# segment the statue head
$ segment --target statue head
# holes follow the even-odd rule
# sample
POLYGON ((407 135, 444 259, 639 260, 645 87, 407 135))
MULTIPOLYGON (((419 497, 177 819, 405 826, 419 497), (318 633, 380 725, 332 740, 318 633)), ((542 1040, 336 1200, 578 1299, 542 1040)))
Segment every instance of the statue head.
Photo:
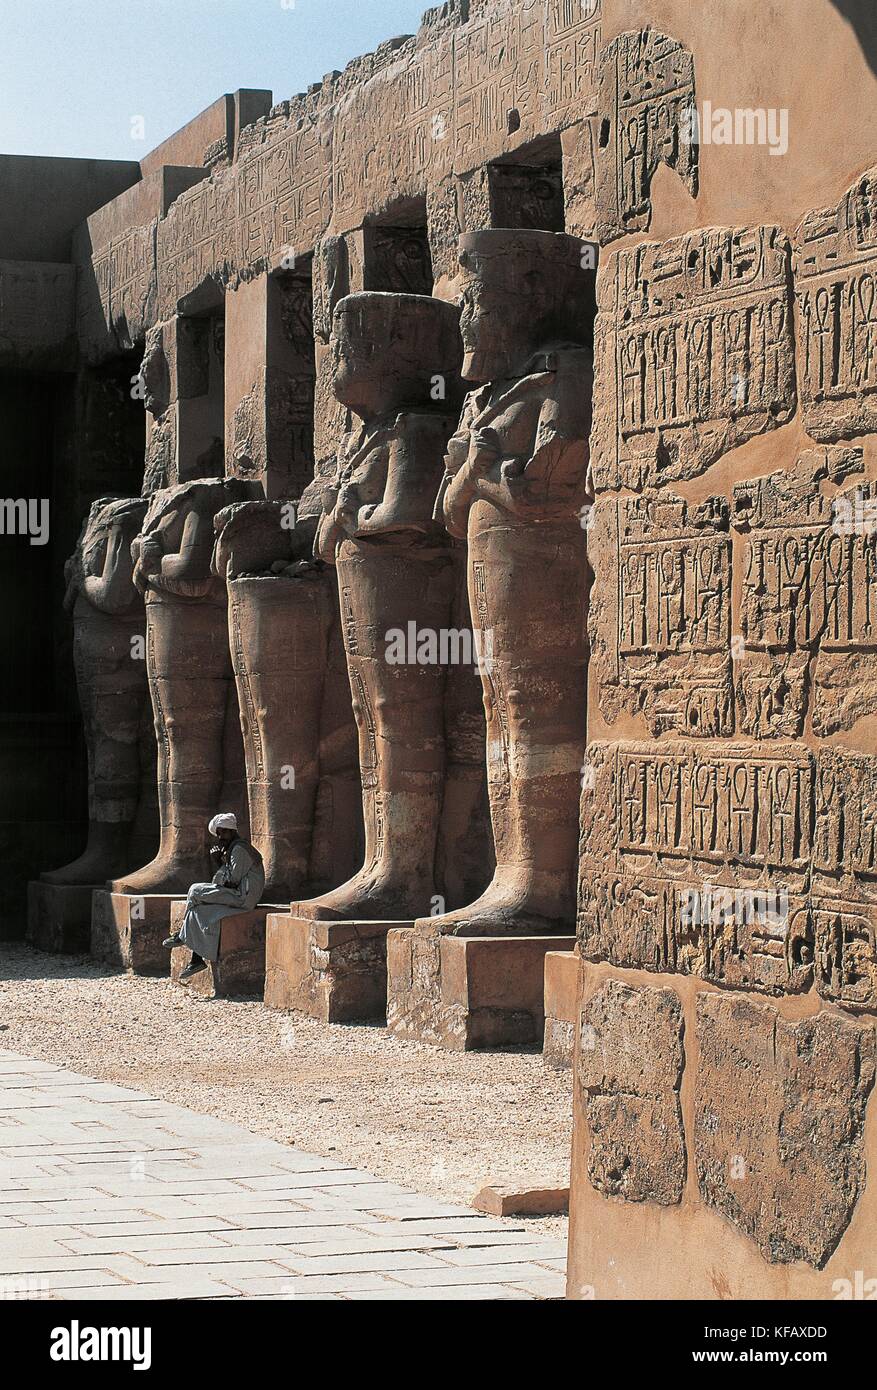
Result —
POLYGON ((244 574, 266 574, 277 571, 283 566, 311 558, 316 517, 299 520, 297 505, 287 500, 262 500, 235 501, 217 512, 213 519, 215 539, 211 569, 214 574, 225 579, 232 579, 244 574))
POLYGON ((535 230, 490 229, 464 234, 459 240, 461 331, 464 347, 463 378, 476 384, 519 374, 530 356, 544 347, 562 343, 589 346, 592 339, 595 304, 595 271, 591 244, 569 235, 535 230))
POLYGON ((462 354, 459 332, 459 311, 453 304, 428 296, 396 293, 362 292, 348 295, 338 303, 333 314, 331 342, 334 394, 339 402, 367 420, 404 408, 454 410, 459 396, 459 372, 462 354))
POLYGON ((143 498, 130 498, 112 494, 97 499, 92 503, 82 525, 74 554, 65 563, 65 579, 67 587, 64 602, 65 610, 71 608, 85 577, 99 574, 104 566, 107 544, 113 531, 117 529, 123 541, 118 554, 121 562, 132 564, 130 557, 131 542, 141 529, 147 508, 147 500, 143 498))

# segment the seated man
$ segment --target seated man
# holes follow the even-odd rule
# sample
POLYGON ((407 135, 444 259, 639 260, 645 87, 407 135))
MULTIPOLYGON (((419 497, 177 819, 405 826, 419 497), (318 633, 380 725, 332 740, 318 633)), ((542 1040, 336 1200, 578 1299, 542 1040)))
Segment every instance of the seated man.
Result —
POLYGON ((211 857, 219 865, 211 883, 195 883, 189 888, 183 924, 179 932, 168 937, 162 944, 166 947, 186 946, 193 952, 192 960, 180 976, 182 981, 218 959, 222 919, 235 913, 252 910, 257 904, 265 887, 265 875, 262 858, 258 851, 238 834, 236 817, 231 813, 223 813, 212 817, 208 829, 220 842, 211 848, 211 857))

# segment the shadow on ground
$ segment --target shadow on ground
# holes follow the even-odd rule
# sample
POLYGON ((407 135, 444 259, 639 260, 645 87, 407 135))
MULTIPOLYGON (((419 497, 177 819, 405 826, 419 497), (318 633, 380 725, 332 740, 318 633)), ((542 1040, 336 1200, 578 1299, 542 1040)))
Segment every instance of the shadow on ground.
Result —
POLYGON ((9 941, 0 941, 0 982, 11 980, 41 980, 82 978, 83 972, 92 979, 108 978, 125 972, 85 954, 62 955, 38 951, 19 940, 9 941))

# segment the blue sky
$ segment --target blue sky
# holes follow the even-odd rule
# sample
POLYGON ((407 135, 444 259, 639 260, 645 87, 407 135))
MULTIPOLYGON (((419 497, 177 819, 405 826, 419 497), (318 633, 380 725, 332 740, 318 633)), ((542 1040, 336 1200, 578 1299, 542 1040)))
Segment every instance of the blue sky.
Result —
POLYGON ((414 32, 430 0, 0 0, 0 153, 138 159, 223 93, 246 87, 272 89, 275 101, 283 100, 391 36, 414 32), (145 140, 132 139, 132 119, 143 117, 145 140))

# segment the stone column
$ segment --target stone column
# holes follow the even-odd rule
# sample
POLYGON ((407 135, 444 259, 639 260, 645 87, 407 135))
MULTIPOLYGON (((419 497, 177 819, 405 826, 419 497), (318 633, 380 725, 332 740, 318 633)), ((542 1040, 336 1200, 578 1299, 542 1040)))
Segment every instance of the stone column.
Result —
POLYGON ((365 827, 365 859, 357 875, 327 895, 291 904, 291 919, 279 919, 277 949, 273 963, 269 923, 268 1001, 332 1017, 357 1016, 355 1009, 383 1010, 383 932, 369 931, 358 962, 350 939, 362 927, 411 921, 448 891, 435 875, 440 841, 466 893, 490 871, 478 796, 459 793, 466 779, 455 779, 456 793, 446 799, 450 747, 460 764, 480 758, 473 742, 476 681, 467 671, 472 697, 455 692, 458 725, 454 742, 448 739, 448 665, 439 643, 455 623, 462 553, 433 518, 434 494, 441 477, 444 449, 456 417, 448 413, 461 355, 456 308, 427 296, 361 293, 343 299, 334 312, 332 345, 334 394, 361 422, 344 442, 334 482, 323 489, 324 515, 317 541, 317 554, 337 568, 341 616, 359 745, 365 827), (343 931, 347 963, 358 973, 358 993, 343 976, 345 950, 333 955, 332 928, 320 938, 311 930, 314 922, 354 924, 343 931), (289 943, 300 936, 308 943, 296 954, 289 943))
MULTIPOLYGON (((507 992, 502 1001, 485 999, 482 1029, 474 994, 451 1002, 447 982, 442 986, 443 938, 540 936, 547 943, 574 931, 578 795, 586 732, 586 616, 588 575, 582 509, 585 504, 592 381, 591 328, 594 278, 586 244, 564 235, 534 231, 487 231, 464 235, 460 243, 464 378, 479 385, 467 398, 458 430, 450 441, 439 510, 453 535, 468 538, 469 594, 473 623, 479 636, 487 724, 488 778, 496 861, 494 877, 480 898, 454 912, 417 922, 415 932, 392 942, 389 1020, 394 1030, 457 1046, 538 1038, 543 1024, 507 992)), ((532 954, 533 968, 541 972, 539 951, 532 954)), ((495 970, 502 972, 500 939, 495 970)))
POLYGON ((166 489, 152 497, 140 537, 134 541, 135 582, 145 595, 147 619, 147 665, 158 746, 158 783, 161 838, 157 857, 142 869, 115 881, 115 892, 138 895, 184 893, 192 882, 204 878, 207 869, 208 821, 218 808, 234 810, 245 824, 243 761, 237 705, 228 641, 227 598, 224 583, 210 571, 214 537, 213 517, 224 505, 253 495, 253 487, 237 480, 199 481, 166 489))
POLYGON ((266 874, 265 901, 282 903, 322 883, 314 884, 314 838, 318 804, 322 812, 321 830, 332 843, 331 861, 346 856, 352 870, 362 838, 344 803, 357 796, 354 724, 348 705, 346 737, 336 728, 322 764, 323 712, 328 688, 340 681, 329 663, 333 634, 338 627, 335 576, 312 555, 316 518, 298 519, 296 503, 279 502, 246 502, 224 509, 215 519, 217 533, 213 569, 226 582, 229 598, 229 635, 244 739, 251 839, 263 855, 266 874), (335 776, 346 772, 346 797, 320 796, 322 778, 328 777, 333 758, 338 765, 335 776))
POLYGON ((153 852, 157 836, 155 741, 151 725, 145 655, 145 617, 142 598, 134 586, 131 544, 142 524, 148 502, 140 498, 102 498, 93 504, 83 526, 76 551, 67 563, 65 609, 73 615, 75 672, 84 728, 88 766, 88 838, 85 850, 75 861, 42 876, 28 887, 28 940, 45 949, 82 949, 87 942, 91 911, 91 890, 153 852))

